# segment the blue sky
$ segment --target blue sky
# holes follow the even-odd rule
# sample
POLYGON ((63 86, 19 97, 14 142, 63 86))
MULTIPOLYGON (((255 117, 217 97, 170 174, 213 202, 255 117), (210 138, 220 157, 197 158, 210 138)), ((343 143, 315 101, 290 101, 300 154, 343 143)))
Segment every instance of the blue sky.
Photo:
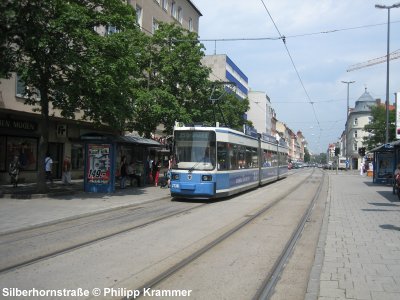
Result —
MULTIPOLYGON (((346 119, 347 85, 340 81, 357 81, 350 85, 350 107, 354 107, 354 103, 363 93, 366 87, 371 95, 384 101, 386 97, 386 62, 347 73, 348 66, 386 55, 387 47, 387 9, 376 9, 374 4, 392 5, 400 1, 340 0, 263 0, 281 34, 286 36, 286 44, 306 90, 302 86, 281 39, 276 40, 217 42, 203 42, 207 54, 227 54, 248 77, 251 89, 266 92, 270 98, 279 120, 285 123, 294 131, 301 130, 309 143, 309 149, 314 153, 326 152, 329 143, 336 142, 343 131, 346 119), (314 102, 315 114, 310 102, 314 102)), ((200 39, 219 39, 273 38, 280 37, 261 0, 191 0, 204 15, 200 18, 200 39)), ((400 8, 393 8, 391 12, 391 25, 390 48, 391 52, 400 49, 400 8)), ((390 101, 394 103, 394 92, 400 92, 400 59, 390 61, 390 101)))

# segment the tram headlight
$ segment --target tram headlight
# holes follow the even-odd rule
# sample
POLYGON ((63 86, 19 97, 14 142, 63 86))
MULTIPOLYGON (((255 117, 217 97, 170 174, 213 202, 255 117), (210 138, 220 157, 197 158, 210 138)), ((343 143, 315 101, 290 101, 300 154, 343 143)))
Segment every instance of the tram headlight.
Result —
POLYGON ((172 180, 179 180, 179 174, 175 173, 173 173, 172 176, 172 180))
POLYGON ((202 181, 212 181, 212 175, 202 175, 202 181))

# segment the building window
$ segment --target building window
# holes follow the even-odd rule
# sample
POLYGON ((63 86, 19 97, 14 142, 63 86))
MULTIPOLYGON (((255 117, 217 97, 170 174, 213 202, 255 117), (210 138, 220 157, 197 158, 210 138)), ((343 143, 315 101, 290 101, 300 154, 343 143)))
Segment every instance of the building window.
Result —
POLYGON ((143 11, 141 7, 138 5, 136 5, 136 20, 139 26, 142 27, 142 15, 143 11))
POLYGON ((354 132, 354 138, 357 138, 358 137, 358 133, 356 129, 354 132))
POLYGON ((354 143, 353 148, 354 151, 357 151, 358 149, 357 143, 354 143))
POLYGON ((116 27, 116 26, 111 25, 107 25, 106 28, 106 35, 110 35, 118 32, 117 28, 116 27))
POLYGON ((160 0, 155 0, 155 1, 159 6, 160 4, 160 0))
POLYGON ((357 127, 358 123, 358 118, 355 118, 354 121, 354 125, 356 125, 357 127))
MULTIPOLYGON (((26 86, 24 82, 18 74, 16 76, 16 96, 22 98, 27 98, 29 97, 28 93, 30 90, 30 88, 26 86)), ((33 89, 32 95, 32 98, 36 98, 36 100, 39 100, 40 98, 40 91, 37 89, 33 89)))
POLYGON ((193 22, 192 18, 189 18, 189 31, 191 31, 192 33, 193 29, 193 22))
POLYGON ((153 17, 152 28, 152 33, 154 34, 159 27, 159 22, 154 18, 153 17))
POLYGON ((183 12, 181 7, 179 7, 177 13, 177 18, 178 22, 182 24, 183 20, 183 12))
POLYGON ((168 0, 162 0, 162 7, 166 12, 168 9, 168 0))
POLYGON ((171 16, 174 18, 176 18, 176 5, 175 1, 172 1, 171 4, 171 16))

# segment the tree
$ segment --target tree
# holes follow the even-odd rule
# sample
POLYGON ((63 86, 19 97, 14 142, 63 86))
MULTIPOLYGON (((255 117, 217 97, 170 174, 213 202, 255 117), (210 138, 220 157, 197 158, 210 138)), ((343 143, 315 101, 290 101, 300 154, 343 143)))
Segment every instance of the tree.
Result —
POLYGON ((59 109, 64 117, 74 118, 76 109, 80 109, 84 112, 83 119, 99 124, 106 123, 117 129, 123 130, 127 119, 133 115, 135 87, 139 85, 142 72, 139 64, 132 53, 141 53, 144 37, 135 24, 135 13, 132 7, 119 0, 94 0, 78 1, 49 0, 45 1, 35 0, 24 1, 10 0, 1 2, 2 13, 0 17, 1 30, 0 41, 0 54, 2 58, 0 62, 0 71, 2 76, 10 76, 10 72, 18 72, 27 88, 27 104, 33 105, 41 114, 38 162, 38 190, 42 192, 46 191, 44 169, 39 162, 43 162, 48 145, 49 131, 49 111, 51 107, 59 109), (116 28, 116 33, 109 35, 98 34, 98 30, 111 27, 116 28))
MULTIPOLYGON (((371 134, 367 137, 363 137, 363 142, 367 149, 372 149, 376 147, 385 143, 386 129, 386 110, 385 106, 379 105, 377 106, 372 106, 371 109, 372 122, 364 126, 364 130, 371 134)), ((389 141, 395 140, 395 111, 389 111, 389 141)))
MULTIPOLYGON (((209 99, 214 83, 209 80, 211 70, 203 65, 201 61, 205 54, 203 45, 199 43, 197 35, 173 24, 167 24, 161 23, 154 35, 150 38, 146 54, 142 56, 147 69, 145 74, 147 78, 140 91, 138 91, 134 117, 130 126, 141 134, 148 136, 153 132, 159 124, 164 125, 166 134, 171 134, 176 121, 187 123, 200 122, 214 124, 212 103, 209 99)), ((247 122, 243 117, 249 106, 248 100, 241 100, 233 95, 225 95, 219 102, 226 118, 230 120, 233 128, 241 129, 243 124, 247 122)), ((219 117, 218 121, 222 123, 224 121, 219 117)))
POLYGON ((304 153, 305 151, 304 156, 304 162, 310 162, 311 158, 311 156, 307 148, 304 148, 304 153))

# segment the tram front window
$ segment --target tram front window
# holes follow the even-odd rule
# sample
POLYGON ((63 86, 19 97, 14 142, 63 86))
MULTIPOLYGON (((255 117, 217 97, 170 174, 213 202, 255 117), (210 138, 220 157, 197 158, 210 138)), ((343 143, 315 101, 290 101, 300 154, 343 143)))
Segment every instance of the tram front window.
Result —
POLYGON ((177 169, 200 170, 213 170, 215 167, 216 156, 215 145, 215 132, 209 131, 175 131, 175 152, 176 164, 173 168, 177 169))

